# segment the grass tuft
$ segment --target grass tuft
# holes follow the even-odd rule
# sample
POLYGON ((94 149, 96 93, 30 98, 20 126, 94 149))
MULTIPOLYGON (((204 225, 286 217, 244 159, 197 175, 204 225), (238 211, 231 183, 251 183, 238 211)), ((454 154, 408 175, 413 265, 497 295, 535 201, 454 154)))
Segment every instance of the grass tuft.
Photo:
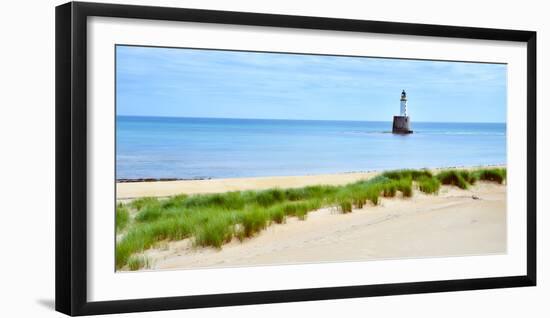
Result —
POLYGON ((415 181, 423 177, 427 177, 429 178, 433 177, 433 175, 429 170, 425 169, 419 170, 405 169, 403 170, 397 170, 384 172, 382 175, 390 179, 396 180, 407 179, 411 179, 415 181))
POLYGON ((263 207, 267 207, 285 200, 285 192, 279 189, 270 189, 268 190, 262 191, 256 194, 256 198, 255 199, 259 205, 263 207))
POLYGON ((214 217, 202 227, 198 227, 195 229, 194 236, 195 239, 194 244, 197 246, 212 246, 216 248, 220 248, 223 244, 229 242, 232 238, 234 234, 234 231, 230 217, 219 216, 218 217, 214 217))
POLYGON ((417 180, 417 184, 419 188, 419 190, 425 193, 430 194, 437 194, 439 191, 441 184, 441 183, 438 178, 432 177, 424 177, 417 180))
POLYGON ((148 222, 156 220, 161 217, 163 211, 162 207, 158 204, 156 205, 145 205, 138 213, 135 217, 135 220, 139 222, 148 222))
POLYGON ((345 214, 347 213, 351 213, 352 211, 352 201, 348 199, 340 199, 338 203, 338 207, 340 212, 345 214))
POLYGON ((465 173, 462 171, 456 170, 452 169, 454 170, 446 170, 442 171, 436 176, 439 180, 441 184, 449 185, 453 185, 458 187, 462 189, 467 189, 469 185, 468 181, 464 178, 465 173))
POLYGON ((116 243, 116 255, 115 260, 117 269, 122 268, 128 261, 132 254, 143 251, 149 248, 154 244, 160 241, 167 240, 180 240, 189 237, 195 225, 189 219, 181 218, 163 219, 150 223, 140 224, 135 227, 129 229, 122 239, 116 243))
POLYGON ((394 183, 396 182, 390 182, 389 184, 384 187, 383 193, 383 197, 390 198, 395 197, 397 193, 397 185, 394 183))
POLYGON ((476 175, 479 180, 489 181, 494 182, 501 184, 506 180, 506 169, 493 168, 491 169, 481 169, 475 172, 476 175))
POLYGON ((158 199, 157 198, 149 197, 142 197, 144 198, 140 198, 133 200, 130 204, 130 206, 138 211, 147 206, 158 205, 159 203, 158 199))
POLYGON ((264 229, 265 229, 268 223, 268 215, 258 208, 254 208, 241 214, 239 220, 242 225, 243 229, 241 236, 250 237, 254 235, 264 229))
POLYGON ((183 205, 185 201, 188 197, 188 195, 184 194, 180 194, 169 198, 161 203, 162 208, 166 209, 173 208, 183 207, 183 205))
POLYGON ((150 268, 151 266, 150 260, 147 257, 143 256, 132 256, 128 261, 128 267, 131 271, 135 271, 144 268, 150 268))
POLYGON ((405 178, 397 181, 397 188, 403 195, 403 197, 412 197, 412 179, 410 178, 405 178))
POLYGON ((128 224, 130 220, 130 216, 128 208, 124 205, 122 204, 118 204, 116 208, 116 215, 115 219, 116 229, 117 233, 125 229, 128 224))

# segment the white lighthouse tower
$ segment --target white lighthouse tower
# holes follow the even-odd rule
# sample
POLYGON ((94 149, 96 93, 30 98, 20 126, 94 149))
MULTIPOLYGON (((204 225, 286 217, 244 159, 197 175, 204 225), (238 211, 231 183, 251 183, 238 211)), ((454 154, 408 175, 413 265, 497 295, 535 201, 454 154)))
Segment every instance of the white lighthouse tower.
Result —
POLYGON ((403 90, 401 94, 400 105, 400 116, 408 116, 407 107, 407 98, 405 90, 403 90))
POLYGON ((400 101, 400 114, 393 117, 393 125, 392 132, 395 134, 409 134, 413 132, 410 128, 410 121, 408 113, 407 100, 407 96, 405 90, 402 90, 400 101))

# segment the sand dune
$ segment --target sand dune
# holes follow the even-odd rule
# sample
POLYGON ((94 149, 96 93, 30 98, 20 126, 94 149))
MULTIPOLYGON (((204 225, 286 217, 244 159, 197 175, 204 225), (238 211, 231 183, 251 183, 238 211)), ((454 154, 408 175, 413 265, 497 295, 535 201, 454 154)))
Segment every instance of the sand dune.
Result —
MULTIPOLYGON (((241 242, 235 239, 220 250, 209 248, 193 248, 189 240, 167 243, 161 248, 150 250, 145 253, 152 261, 152 269, 247 266, 273 264, 282 264, 399 258, 488 254, 506 253, 506 186, 481 182, 467 190, 461 190, 455 187, 443 186, 439 195, 435 196, 415 192, 413 198, 382 199, 380 206, 368 206, 349 214, 339 214, 329 208, 310 213, 304 222, 290 217, 286 224, 272 225, 255 237, 241 242)), ((298 186, 295 181, 282 177, 281 181, 298 186)), ((356 176, 350 175, 344 183, 353 181, 356 176)), ((219 187, 229 190, 222 181, 219 187)))

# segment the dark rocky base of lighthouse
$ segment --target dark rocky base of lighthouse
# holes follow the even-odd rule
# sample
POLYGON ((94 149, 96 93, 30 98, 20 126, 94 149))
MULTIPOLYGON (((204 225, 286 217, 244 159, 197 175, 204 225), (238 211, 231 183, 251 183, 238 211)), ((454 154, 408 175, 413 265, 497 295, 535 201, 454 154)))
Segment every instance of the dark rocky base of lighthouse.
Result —
POLYGON ((407 116, 394 116, 393 119, 393 124, 392 133, 397 134, 409 134, 414 132, 410 129, 410 124, 409 117, 407 116))

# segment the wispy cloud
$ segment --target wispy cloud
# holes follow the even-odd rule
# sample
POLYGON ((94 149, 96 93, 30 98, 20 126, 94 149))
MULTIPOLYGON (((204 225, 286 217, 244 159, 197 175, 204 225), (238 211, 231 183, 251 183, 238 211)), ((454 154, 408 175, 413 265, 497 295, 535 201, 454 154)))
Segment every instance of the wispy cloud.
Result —
POLYGON ((129 47, 117 47, 117 109, 120 114, 177 116, 264 118, 389 120, 398 109, 400 89, 409 91, 411 115, 418 120, 433 121, 504 121, 506 109, 506 65, 471 63, 307 55, 270 53, 237 52, 212 50, 129 47))

